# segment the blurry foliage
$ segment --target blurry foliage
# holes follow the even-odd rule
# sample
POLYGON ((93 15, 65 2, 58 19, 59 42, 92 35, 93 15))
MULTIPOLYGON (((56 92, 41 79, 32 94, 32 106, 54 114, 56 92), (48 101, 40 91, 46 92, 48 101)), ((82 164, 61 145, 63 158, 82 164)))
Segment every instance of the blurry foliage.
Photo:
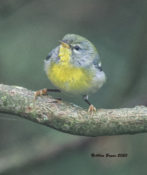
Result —
MULTIPOLYGON (((19 85, 35 90, 47 87, 53 87, 48 80, 43 69, 43 61, 49 51, 55 47, 60 39, 67 33, 75 33, 86 37, 96 45, 100 54, 104 70, 106 73, 108 80, 102 89, 95 94, 90 96, 90 100, 98 108, 107 108, 130 107, 139 104, 143 105, 147 103, 147 63, 146 58, 147 36, 147 4, 146 0, 110 0, 84 0, 72 1, 64 0, 60 1, 42 0, 0 0, 0 79, 1 83, 19 85)), ((61 154, 52 160, 49 155, 38 163, 28 165, 29 159, 29 154, 25 154, 25 163, 16 156, 27 150, 31 154, 33 148, 36 148, 36 142, 31 140, 37 139, 38 148, 47 147, 43 151, 50 151, 51 147, 42 138, 46 137, 55 148, 54 152, 56 152, 56 147, 63 147, 63 142, 69 143, 76 138, 82 138, 58 132, 30 122, 13 117, 16 120, 9 120, 10 116, 0 115, 0 166, 0 174, 7 174, 52 174, 82 174, 86 175, 91 174, 140 174, 145 174, 147 157, 146 149, 147 143, 145 139, 145 135, 105 137, 100 137, 99 142, 93 142, 85 149, 78 149, 65 151, 61 154), (125 159, 116 159, 110 160, 98 158, 93 159, 89 156, 92 152, 99 153, 120 153, 118 152, 128 153, 129 157, 125 159), (18 167, 13 166, 13 161, 19 162, 18 167), (7 120, 2 119, 7 117, 7 120)), ((65 100, 73 102, 83 107, 87 107, 80 97, 75 98, 66 96, 62 93, 61 97, 65 100)), ((34 149, 34 159, 39 159, 40 153, 37 157, 37 149, 34 149)))

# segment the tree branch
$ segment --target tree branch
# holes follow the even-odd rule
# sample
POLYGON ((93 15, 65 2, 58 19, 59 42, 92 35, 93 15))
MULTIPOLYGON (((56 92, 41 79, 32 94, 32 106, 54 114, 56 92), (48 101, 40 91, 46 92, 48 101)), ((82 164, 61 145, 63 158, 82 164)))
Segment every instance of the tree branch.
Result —
POLYGON ((50 96, 38 97, 36 101, 34 101, 34 92, 26 89, 22 87, 15 86, 11 86, 0 84, 0 112, 5 113, 17 115, 26 119, 31 120, 37 123, 51 127, 64 132, 76 135, 89 136, 111 135, 128 134, 133 134, 147 132, 147 107, 143 106, 137 106, 133 108, 111 109, 101 109, 96 112, 92 115, 87 112, 87 111, 76 105, 63 102, 59 103, 55 103, 55 99, 50 96))

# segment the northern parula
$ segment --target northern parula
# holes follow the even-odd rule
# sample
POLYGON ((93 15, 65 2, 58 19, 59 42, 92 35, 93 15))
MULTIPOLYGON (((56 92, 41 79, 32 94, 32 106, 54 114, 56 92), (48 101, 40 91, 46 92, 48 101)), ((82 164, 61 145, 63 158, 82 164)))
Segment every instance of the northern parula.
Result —
POLYGON ((88 111, 96 111, 95 107, 88 101, 88 94, 94 92, 95 92, 100 88, 101 88, 105 81, 106 81, 106 77, 104 72, 103 72, 101 63, 99 55, 94 45, 87 39, 86 38, 79 35, 73 34, 66 34, 60 42, 60 44, 48 54, 44 63, 45 65, 45 71, 49 79, 59 90, 72 94, 78 94, 82 95, 86 103, 88 103, 89 107, 88 111))
POLYGON ((45 62, 45 71, 50 81, 60 90, 69 93, 74 94, 78 94, 82 95, 84 100, 88 103, 89 107, 89 111, 94 111, 96 110, 94 106, 88 101, 88 94, 94 92, 95 92, 100 88, 101 88, 105 81, 106 81, 106 77, 104 72, 103 72, 101 63, 99 55, 94 45, 87 39, 79 35, 73 34, 66 34, 60 42, 59 46, 58 46, 50 52, 46 58, 45 62))

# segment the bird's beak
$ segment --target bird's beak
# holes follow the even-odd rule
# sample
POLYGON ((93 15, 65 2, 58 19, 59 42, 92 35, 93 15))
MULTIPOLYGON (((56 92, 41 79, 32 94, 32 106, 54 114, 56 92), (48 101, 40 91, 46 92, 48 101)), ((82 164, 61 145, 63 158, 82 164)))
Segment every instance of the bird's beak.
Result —
POLYGON ((71 46, 64 41, 59 41, 64 48, 68 48, 69 50, 70 47, 71 46))

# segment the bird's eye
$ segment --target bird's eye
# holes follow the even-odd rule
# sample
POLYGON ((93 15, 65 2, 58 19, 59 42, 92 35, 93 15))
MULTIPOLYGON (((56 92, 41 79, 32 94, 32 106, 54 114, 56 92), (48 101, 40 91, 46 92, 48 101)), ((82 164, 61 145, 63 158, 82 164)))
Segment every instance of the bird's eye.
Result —
POLYGON ((79 51, 81 48, 77 45, 73 47, 75 48, 74 49, 77 51, 79 51))

